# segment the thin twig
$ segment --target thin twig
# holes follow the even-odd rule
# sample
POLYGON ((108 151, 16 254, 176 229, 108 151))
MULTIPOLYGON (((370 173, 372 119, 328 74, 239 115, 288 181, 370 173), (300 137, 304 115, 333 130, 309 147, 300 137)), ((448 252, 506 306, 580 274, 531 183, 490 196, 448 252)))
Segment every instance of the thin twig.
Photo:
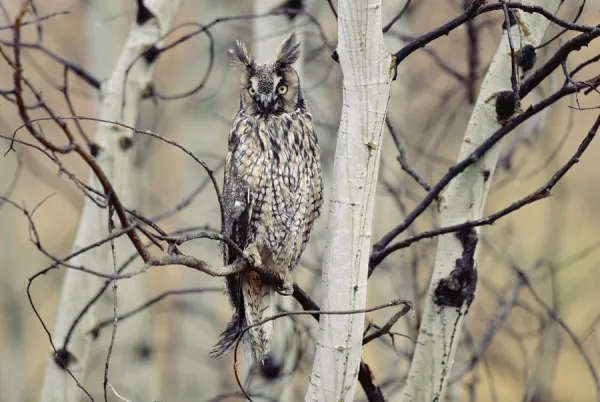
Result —
POLYGON ((538 113, 562 98, 577 91, 582 89, 585 85, 577 85, 575 86, 565 86, 555 93, 535 105, 530 106, 526 111, 514 117, 487 139, 469 155, 460 162, 448 169, 448 171, 438 182, 425 197, 421 203, 407 216, 403 222, 392 230, 373 246, 373 251, 370 258, 370 272, 382 261, 386 254, 384 250, 387 245, 398 235, 404 231, 420 216, 439 195, 452 179, 476 162, 490 149, 499 141, 507 135, 514 129, 530 117, 538 113))
POLYGON ((362 344, 363 346, 376 339, 384 335, 389 333, 394 324, 402 317, 406 315, 410 311, 411 311, 413 307, 411 302, 406 302, 401 310, 395 313, 382 327, 368 335, 364 336, 362 344))
POLYGON ((486 217, 477 220, 469 221, 420 233, 385 248, 377 258, 384 258, 395 251, 406 248, 412 244, 423 239, 436 237, 443 234, 454 233, 467 229, 481 226, 494 224, 499 219, 527 205, 551 196, 551 191, 567 172, 574 166, 585 151, 594 137, 598 128, 596 124, 584 139, 577 150, 573 155, 552 177, 549 181, 535 191, 515 202, 503 209, 486 217))

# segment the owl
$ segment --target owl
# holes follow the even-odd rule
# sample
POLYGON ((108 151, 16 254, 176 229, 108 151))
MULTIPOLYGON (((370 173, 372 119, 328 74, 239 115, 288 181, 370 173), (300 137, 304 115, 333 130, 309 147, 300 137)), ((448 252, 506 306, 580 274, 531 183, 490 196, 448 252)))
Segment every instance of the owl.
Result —
MULTIPOLYGON (((257 64, 242 42, 237 42, 229 51, 232 61, 243 68, 240 84, 240 104, 233 120, 228 143, 223 191, 224 223, 222 234, 230 238, 244 251, 244 255, 255 265, 261 265, 280 276, 283 284, 279 289, 261 280, 260 274, 249 270, 226 278, 226 289, 235 314, 213 350, 213 356, 220 356, 232 349, 243 328, 275 314, 275 294, 292 295, 293 283, 290 273, 298 263, 308 241, 314 223, 320 213, 323 187, 321 175, 320 152, 312 117, 305 103, 298 74, 293 67, 299 56, 299 45, 293 33, 281 44, 274 63, 257 64)), ((244 348, 249 359, 262 362, 269 352, 273 328, 273 320, 248 330, 244 338, 244 348)), ((238 256, 224 242, 221 246, 226 266, 234 262, 238 256)))

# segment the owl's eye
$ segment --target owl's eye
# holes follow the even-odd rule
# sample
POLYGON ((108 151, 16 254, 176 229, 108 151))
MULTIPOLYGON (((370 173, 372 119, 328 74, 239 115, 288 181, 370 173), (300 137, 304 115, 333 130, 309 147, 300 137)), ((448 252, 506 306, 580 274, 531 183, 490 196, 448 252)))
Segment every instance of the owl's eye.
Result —
POLYGON ((251 96, 255 96, 256 94, 256 92, 254 88, 250 87, 248 90, 248 92, 251 96))
POLYGON ((282 95, 286 93, 287 93, 288 87, 286 85, 282 85, 277 88, 278 93, 282 95))

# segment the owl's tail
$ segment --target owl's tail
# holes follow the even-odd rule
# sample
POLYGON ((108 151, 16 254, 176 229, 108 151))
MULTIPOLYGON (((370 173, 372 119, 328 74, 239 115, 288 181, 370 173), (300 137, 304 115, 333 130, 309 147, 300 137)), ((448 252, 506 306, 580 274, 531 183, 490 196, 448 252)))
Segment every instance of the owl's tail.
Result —
MULTIPOLYGON (((275 313, 275 290, 273 286, 263 282, 259 274, 255 272, 246 272, 242 274, 242 290, 246 325, 252 325, 274 315, 275 313)), ((249 336, 248 342, 251 356, 255 361, 264 361, 271 348, 271 340, 273 332, 274 321, 272 320, 263 324, 252 327, 248 330, 249 336)))
MULTIPOLYGON (((275 290, 273 286, 263 283, 258 273, 252 272, 243 273, 226 279, 232 301, 236 310, 232 319, 220 337, 212 352, 213 357, 219 357, 228 353, 233 350, 244 328, 261 321, 275 314, 275 290)), ((249 360, 264 362, 270 350, 274 321, 269 321, 263 324, 251 328, 244 334, 244 350, 249 360)))

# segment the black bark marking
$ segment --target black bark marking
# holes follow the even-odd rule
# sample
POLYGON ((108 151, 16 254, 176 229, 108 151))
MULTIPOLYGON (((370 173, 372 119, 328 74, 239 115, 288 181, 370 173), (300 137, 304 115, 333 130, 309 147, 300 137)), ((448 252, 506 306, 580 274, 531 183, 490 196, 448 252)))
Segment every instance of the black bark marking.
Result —
POLYGON ((150 10, 145 6, 143 0, 137 0, 138 7, 136 17, 136 23, 141 26, 151 19, 155 17, 154 16, 150 10))
POLYGON ((517 52, 516 57, 517 64, 523 71, 527 71, 531 70, 534 66, 537 60, 536 51, 532 45, 528 44, 524 46, 517 52))
POLYGON ((147 361, 153 358, 154 351, 153 347, 149 344, 145 342, 142 342, 136 346, 135 352, 136 356, 142 361, 147 361))
POLYGON ((517 106, 515 97, 512 91, 504 91, 497 94, 495 107, 497 115, 497 121, 502 122, 508 120, 514 113, 517 106))
POLYGON ((142 54, 142 56, 148 64, 152 64, 158 57, 161 51, 155 45, 151 45, 146 48, 142 54))
POLYGON ((100 151, 100 146, 96 143, 90 143, 89 145, 90 153, 94 158, 97 157, 100 151))
POLYGON ((132 147, 133 143, 132 139, 129 137, 124 136, 119 139, 119 145, 121 149, 125 151, 126 150, 132 147))
POLYGON ((62 348, 58 350, 54 356, 54 361, 61 369, 66 370, 67 367, 72 363, 76 362, 77 360, 67 349, 63 348, 62 348))
POLYGON ((474 298, 477 281, 477 272, 475 268, 474 256, 478 240, 476 231, 472 228, 468 228, 456 233, 456 236, 460 241, 463 247, 462 257, 456 260, 455 268, 448 277, 440 280, 434 292, 434 303, 440 307, 450 307, 461 308, 465 302, 469 307, 474 298))
POLYGON ((331 55, 331 58, 335 61, 333 62, 339 63, 339 55, 336 49, 331 55))

